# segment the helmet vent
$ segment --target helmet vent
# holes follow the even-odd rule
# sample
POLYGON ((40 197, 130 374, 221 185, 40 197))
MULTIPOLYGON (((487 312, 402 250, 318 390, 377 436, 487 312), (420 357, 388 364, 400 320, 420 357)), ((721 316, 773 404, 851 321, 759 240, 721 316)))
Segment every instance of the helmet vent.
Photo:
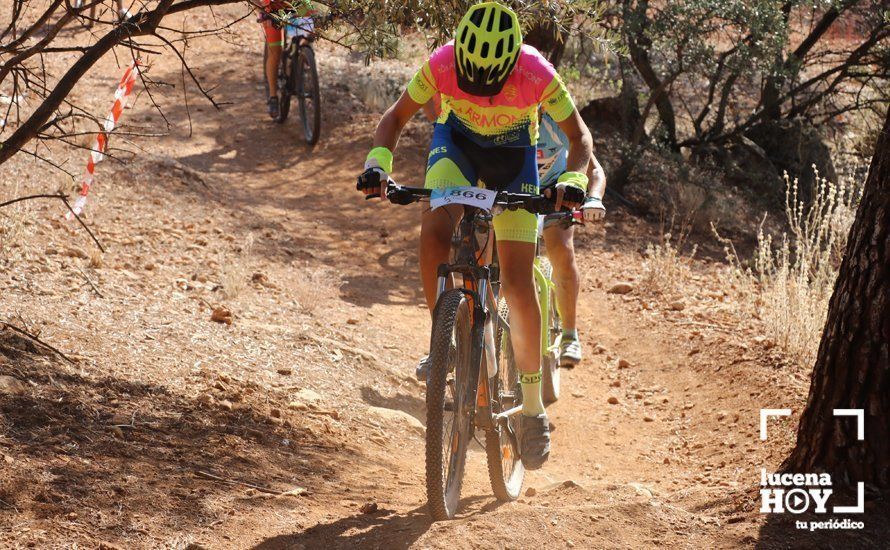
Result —
POLYGON ((502 56, 503 52, 503 45, 504 41, 502 37, 500 40, 499 38, 497 45, 495 49, 495 55, 498 59, 502 56))
POLYGON ((489 10, 489 15, 488 19, 487 32, 492 32, 492 31, 494 27, 495 20, 494 22, 495 17, 494 16, 493 9, 489 10))
POLYGON ((512 24, 512 20, 507 12, 501 12, 500 21, 500 31, 502 32, 507 30, 511 28, 512 24))
POLYGON ((487 42, 483 42, 481 49, 480 55, 484 57, 487 57, 489 53, 490 46, 489 42, 485 41, 487 42))
POLYGON ((509 52, 513 52, 515 43, 514 42, 514 36, 511 34, 508 39, 508 43, 507 50, 509 52))
POLYGON ((469 27, 464 27, 459 40, 461 42, 465 42, 467 37, 467 34, 469 30, 469 27))
POLYGON ((481 27, 484 14, 484 9, 476 9, 469 18, 472 23, 477 27, 481 27))
POLYGON ((476 40, 476 35, 477 34, 473 33, 470 35, 470 39, 468 43, 467 48, 468 52, 472 55, 475 54, 476 40))

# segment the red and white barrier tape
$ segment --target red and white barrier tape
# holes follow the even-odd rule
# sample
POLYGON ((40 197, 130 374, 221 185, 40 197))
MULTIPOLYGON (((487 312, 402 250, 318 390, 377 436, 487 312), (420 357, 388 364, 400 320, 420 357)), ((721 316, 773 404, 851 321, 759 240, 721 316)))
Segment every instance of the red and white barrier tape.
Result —
MULTIPOLYGON (((83 178, 79 195, 73 206, 73 211, 78 214, 82 212, 87 200, 88 193, 95 180, 95 165, 104 159, 107 146, 108 134, 113 131, 127 103, 139 73, 140 61, 135 61, 124 74, 114 94, 115 99, 111 109, 104 123, 104 132, 98 133, 90 154, 83 178)), ((69 212, 66 217, 71 220, 72 216, 69 212)))

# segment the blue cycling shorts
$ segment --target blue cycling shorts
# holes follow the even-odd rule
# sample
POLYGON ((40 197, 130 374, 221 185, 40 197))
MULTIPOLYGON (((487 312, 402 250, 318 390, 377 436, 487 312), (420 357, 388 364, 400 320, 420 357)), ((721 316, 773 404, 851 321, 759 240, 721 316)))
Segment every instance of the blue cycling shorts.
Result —
MULTIPOLYGON (((536 146, 522 147, 484 147, 446 124, 435 124, 428 159, 425 182, 425 188, 431 189, 447 187, 477 186, 515 193, 537 194, 539 190, 536 146)), ((537 239, 537 219, 535 215, 524 210, 519 209, 514 211, 506 211, 496 216, 493 223, 497 239, 535 243, 537 239)))

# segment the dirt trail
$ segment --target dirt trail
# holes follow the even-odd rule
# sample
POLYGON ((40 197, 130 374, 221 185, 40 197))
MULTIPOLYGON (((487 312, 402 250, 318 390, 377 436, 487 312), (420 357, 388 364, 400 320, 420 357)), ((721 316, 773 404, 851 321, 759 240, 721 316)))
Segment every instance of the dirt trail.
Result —
MULTIPOLYGON (((491 497, 480 449, 472 449, 459 519, 431 525, 423 504, 423 388, 411 378, 414 362, 426 349, 429 326, 416 275, 417 209, 363 203, 353 186, 376 119, 342 83, 346 72, 365 70, 325 50, 320 57, 325 103, 322 142, 312 151, 302 145, 294 123, 278 126, 266 121, 256 81, 259 54, 234 55, 253 45, 253 28, 244 23, 230 45, 197 40, 189 51, 221 84, 216 93, 231 104, 218 113, 204 106, 194 112, 191 133, 173 93, 163 96, 176 129, 170 137, 138 144, 152 151, 123 166, 108 165, 95 192, 89 216, 113 251, 95 266, 85 254, 51 254, 52 242, 76 240, 57 224, 35 230, 24 242, 22 260, 4 281, 3 314, 21 310, 38 317, 48 338, 79 355, 80 365, 72 368, 42 355, 3 362, 38 389, 23 399, 46 414, 29 425, 10 401, 3 410, 12 429, 0 444, 18 470, 0 476, 8 545, 60 546, 77 541, 83 546, 247 548, 555 548, 732 547, 773 544, 751 497, 761 467, 774 468, 786 449, 791 422, 779 426, 785 437, 767 447, 757 440, 757 408, 800 401, 801 381, 772 368, 762 352, 748 347, 746 336, 698 313, 696 302, 714 299, 689 292, 687 312, 604 292, 613 280, 641 279, 639 248, 652 230, 621 211, 611 212, 608 226, 578 236, 584 283, 578 311, 587 358, 581 367, 563 373, 563 398, 550 409, 555 429, 551 462, 525 481, 537 493, 502 506, 491 497), (65 448, 66 434, 36 450, 37 434, 64 420, 80 446, 65 448), (224 303, 235 316, 231 327, 209 322, 211 308, 224 303), (83 287, 74 266, 97 278, 102 298, 83 287), (269 497, 234 480, 296 493, 269 497), (192 475, 203 468, 230 481, 221 485, 192 475), (61 416, 52 410, 50 397, 72 405, 61 416), (99 419, 112 417, 117 430, 97 432, 99 419), (52 471, 51 478, 29 489, 25 480, 52 471), (377 512, 359 510, 371 501, 377 512), (128 380, 126 388, 108 380, 128 380)), ((401 140, 395 177, 415 182, 422 169, 429 128, 416 119, 401 140)), ((150 123, 158 119, 143 101, 125 115, 133 122, 150 123)), ((175 81, 178 68, 163 59, 152 70, 175 81)))

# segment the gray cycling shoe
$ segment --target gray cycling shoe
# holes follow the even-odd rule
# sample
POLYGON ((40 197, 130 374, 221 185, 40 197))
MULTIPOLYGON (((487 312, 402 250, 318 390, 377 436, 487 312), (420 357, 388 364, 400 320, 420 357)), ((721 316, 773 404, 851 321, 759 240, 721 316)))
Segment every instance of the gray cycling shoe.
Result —
POLYGON ((431 363, 430 356, 426 354, 419 362, 415 370, 416 379, 421 382, 426 383, 428 379, 430 368, 431 363))
POLYGON ((535 470, 541 468, 548 459, 550 451, 550 423, 545 413, 532 417, 520 413, 520 450, 522 463, 526 470, 535 470))
MULTIPOLYGON (((430 355, 425 355, 419 362, 415 370, 415 375, 417 380, 426 383, 428 380, 429 373, 431 366, 431 360, 430 355)), ((454 371, 454 365, 453 360, 456 353, 456 343, 452 335, 452 341, 449 350, 449 372, 454 371)))
POLYGON ((561 368, 573 368, 581 362, 582 358, 582 350, 580 340, 577 336, 574 338, 566 338, 564 334, 560 339, 560 346, 559 344, 560 354, 559 360, 561 368))

